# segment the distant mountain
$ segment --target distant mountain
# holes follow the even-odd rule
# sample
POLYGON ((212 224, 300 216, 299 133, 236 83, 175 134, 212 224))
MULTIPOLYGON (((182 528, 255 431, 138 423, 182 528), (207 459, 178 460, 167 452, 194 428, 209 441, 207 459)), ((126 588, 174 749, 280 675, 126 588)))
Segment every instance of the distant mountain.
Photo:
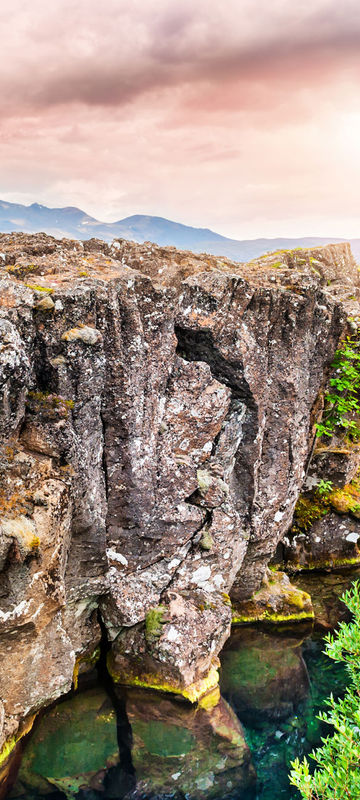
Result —
MULTIPOLYGON (((171 221, 161 217, 142 215, 133 215, 112 223, 101 222, 75 207, 51 208, 35 203, 28 206, 0 201, 0 232, 24 231, 30 233, 45 232, 54 236, 80 239, 99 238, 109 242, 116 238, 126 238, 137 242, 152 241, 162 246, 172 245, 180 249, 187 249, 197 253, 204 252, 229 258, 236 261, 248 261, 267 252, 298 247, 309 247, 344 241, 336 237, 266 238, 247 240, 235 240, 220 235, 206 228, 196 228, 171 221)), ((360 260, 360 238, 351 240, 351 245, 355 258, 360 260)))

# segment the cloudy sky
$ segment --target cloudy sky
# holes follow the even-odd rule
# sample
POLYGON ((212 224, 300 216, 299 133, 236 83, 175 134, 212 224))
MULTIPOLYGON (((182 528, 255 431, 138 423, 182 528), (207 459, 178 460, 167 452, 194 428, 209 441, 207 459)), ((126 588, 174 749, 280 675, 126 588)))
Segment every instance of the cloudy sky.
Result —
POLYGON ((360 0, 209 0, 31 0, 2 0, 0 7, 1 42, 0 61, 0 199, 27 204, 36 201, 53 206, 76 205, 104 221, 115 220, 134 213, 156 214, 197 226, 206 226, 236 238, 285 235, 360 236, 360 0))

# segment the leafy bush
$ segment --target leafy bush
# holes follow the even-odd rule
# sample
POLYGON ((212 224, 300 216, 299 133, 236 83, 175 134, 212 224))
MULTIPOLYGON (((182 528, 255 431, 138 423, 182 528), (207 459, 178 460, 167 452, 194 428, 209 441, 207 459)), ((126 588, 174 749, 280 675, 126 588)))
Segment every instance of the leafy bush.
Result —
POLYGON ((332 365, 334 372, 329 382, 331 388, 325 396, 325 408, 323 419, 316 425, 318 437, 325 435, 331 437, 338 427, 343 428, 348 437, 358 440, 359 434, 359 425, 349 417, 360 412, 358 394, 360 387, 360 342, 348 335, 337 350, 332 365))
POLYGON ((349 685, 343 699, 335 700, 331 694, 327 702, 330 711, 319 713, 319 719, 333 726, 335 732, 322 740, 322 746, 312 753, 311 757, 316 763, 315 773, 311 776, 309 763, 305 757, 301 763, 298 758, 293 762, 290 777, 291 783, 299 789, 302 797, 306 800, 359 800, 360 796, 360 583, 356 582, 350 591, 345 593, 343 600, 354 616, 350 624, 341 623, 337 632, 333 637, 330 633, 326 637, 326 653, 333 660, 345 663, 349 676, 349 685))

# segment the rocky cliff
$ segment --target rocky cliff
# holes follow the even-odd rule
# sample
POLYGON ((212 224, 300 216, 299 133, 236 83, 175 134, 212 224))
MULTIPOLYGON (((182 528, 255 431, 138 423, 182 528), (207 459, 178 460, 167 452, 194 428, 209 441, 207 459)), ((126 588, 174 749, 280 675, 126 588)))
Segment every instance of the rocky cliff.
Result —
POLYGON ((289 528, 312 445, 312 428, 334 351, 358 296, 358 273, 348 245, 276 253, 245 265, 147 244, 60 241, 44 235, 0 235, 1 513, 0 546, 0 744, 4 758, 40 709, 71 688, 78 675, 97 659, 102 627, 110 644, 109 671, 117 682, 161 688, 195 700, 217 682, 217 655, 230 632, 231 612, 229 592, 236 601, 247 600, 260 585, 268 563, 289 528))

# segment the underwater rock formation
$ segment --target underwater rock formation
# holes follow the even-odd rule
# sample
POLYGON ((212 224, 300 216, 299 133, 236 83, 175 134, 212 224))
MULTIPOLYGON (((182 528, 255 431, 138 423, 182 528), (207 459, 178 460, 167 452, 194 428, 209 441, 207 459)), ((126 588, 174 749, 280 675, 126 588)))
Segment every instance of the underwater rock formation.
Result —
POLYGON ((74 696, 45 713, 27 745, 16 780, 11 793, 12 798, 28 798, 34 796, 52 796, 56 789, 64 793, 69 800, 78 798, 165 797, 170 795, 174 798, 193 797, 209 800, 213 797, 230 797, 255 785, 256 775, 240 722, 217 690, 207 698, 207 705, 195 707, 164 698, 159 694, 130 690, 126 692, 124 709, 113 707, 103 689, 95 688, 74 696), (127 720, 128 729, 122 737, 122 723, 127 720))
POLYGON ((290 525, 311 447, 310 429, 318 409, 318 396, 356 295, 358 275, 348 244, 275 254, 244 265, 205 255, 199 256, 150 244, 59 241, 47 235, 0 235, 0 372, 1 434, 0 625, 0 746, 5 757, 38 710, 65 692, 96 659, 101 634, 98 615, 113 649, 108 659, 114 680, 163 688, 197 698, 216 683, 217 655, 229 633, 231 621, 230 595, 241 602, 259 588, 268 563, 290 525))
POLYGON ((135 796, 146 797, 153 794, 159 797, 198 798, 204 800, 208 798, 240 796, 247 797, 247 790, 255 785, 256 775, 250 759, 250 753, 241 724, 230 707, 217 691, 206 698, 206 704, 198 706, 195 711, 191 706, 171 700, 155 698, 149 691, 146 697, 141 691, 129 690, 127 694, 126 711, 132 730, 132 760, 137 780, 135 796))
POLYGON ((253 724, 256 719, 259 723, 264 719, 279 719, 287 717, 301 700, 307 696, 309 689, 308 673, 302 656, 301 647, 304 638, 302 631, 289 629, 280 635, 273 632, 262 632, 250 627, 243 629, 235 629, 222 654, 221 690, 245 724, 249 721, 253 724))
POLYGON ((12 793, 13 797, 26 798, 33 795, 52 795, 56 789, 62 792, 69 799, 76 796, 81 788, 88 788, 103 793, 107 774, 119 765, 119 751, 117 737, 117 723, 115 711, 103 689, 96 688, 77 695, 73 697, 45 713, 26 748, 12 793))

